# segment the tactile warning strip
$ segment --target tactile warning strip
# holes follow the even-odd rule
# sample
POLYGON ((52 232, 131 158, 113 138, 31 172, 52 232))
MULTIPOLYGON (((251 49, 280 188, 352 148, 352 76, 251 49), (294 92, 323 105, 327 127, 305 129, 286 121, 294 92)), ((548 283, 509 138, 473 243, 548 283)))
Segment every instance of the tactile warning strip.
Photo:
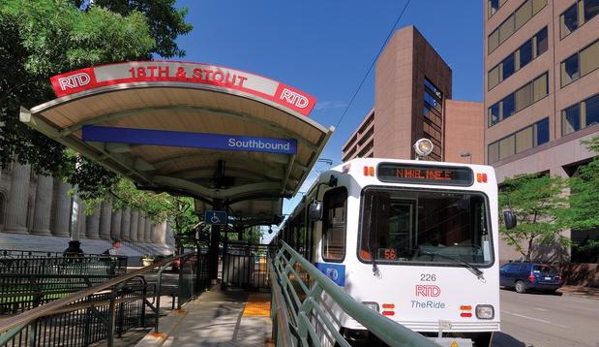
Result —
POLYGON ((243 312, 243 316, 263 316, 267 317, 270 316, 270 294, 262 293, 250 293, 248 298, 243 312))

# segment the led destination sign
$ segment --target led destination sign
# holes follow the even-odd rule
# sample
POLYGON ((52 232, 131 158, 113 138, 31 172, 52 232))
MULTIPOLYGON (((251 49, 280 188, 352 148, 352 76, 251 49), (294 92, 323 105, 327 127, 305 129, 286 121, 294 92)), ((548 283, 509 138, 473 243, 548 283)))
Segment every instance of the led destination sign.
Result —
POLYGON ((381 163, 377 170, 378 179, 384 182, 401 183, 411 183, 449 185, 470 186, 473 182, 473 173, 471 169, 463 167, 449 167, 417 165, 412 165, 389 163, 381 163))

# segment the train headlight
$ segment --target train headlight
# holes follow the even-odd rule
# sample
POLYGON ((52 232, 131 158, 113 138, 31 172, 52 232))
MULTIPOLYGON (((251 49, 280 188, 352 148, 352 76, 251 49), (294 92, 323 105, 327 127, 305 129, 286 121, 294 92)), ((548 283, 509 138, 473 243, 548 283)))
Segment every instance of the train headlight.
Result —
POLYGON ((425 157, 429 155, 433 150, 434 147, 432 141, 428 139, 424 138, 417 140, 415 144, 414 145, 414 149, 418 157, 425 157))
POLYGON ((362 304, 371 309, 377 312, 379 312, 379 307, 378 303, 374 302, 362 302, 362 304))
POLYGON ((491 305, 477 305, 476 308, 476 317, 480 319, 493 319, 494 317, 494 307, 491 305))

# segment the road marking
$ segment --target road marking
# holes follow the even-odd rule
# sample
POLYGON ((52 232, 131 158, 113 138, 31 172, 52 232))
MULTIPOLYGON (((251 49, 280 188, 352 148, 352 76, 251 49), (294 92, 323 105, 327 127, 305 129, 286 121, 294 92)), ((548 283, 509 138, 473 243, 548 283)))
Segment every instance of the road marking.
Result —
POLYGON ((548 309, 540 308, 533 308, 536 310, 545 312, 546 311, 550 311, 548 309))
POLYGON ((540 322, 556 326, 567 329, 569 327, 562 325, 558 324, 548 321, 541 319, 536 318, 523 315, 511 312, 505 311, 502 312, 515 316, 540 322))

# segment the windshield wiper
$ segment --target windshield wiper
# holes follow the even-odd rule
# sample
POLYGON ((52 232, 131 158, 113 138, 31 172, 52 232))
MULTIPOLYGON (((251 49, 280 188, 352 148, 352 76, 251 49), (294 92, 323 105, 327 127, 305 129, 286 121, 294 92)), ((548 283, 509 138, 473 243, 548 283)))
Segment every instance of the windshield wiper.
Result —
POLYGON ((433 256, 437 256, 441 258, 447 259, 459 263, 463 265, 467 268, 480 280, 485 280, 483 272, 478 268, 472 264, 460 258, 458 258, 434 252, 427 251, 423 250, 419 250, 420 254, 423 254, 433 256))

